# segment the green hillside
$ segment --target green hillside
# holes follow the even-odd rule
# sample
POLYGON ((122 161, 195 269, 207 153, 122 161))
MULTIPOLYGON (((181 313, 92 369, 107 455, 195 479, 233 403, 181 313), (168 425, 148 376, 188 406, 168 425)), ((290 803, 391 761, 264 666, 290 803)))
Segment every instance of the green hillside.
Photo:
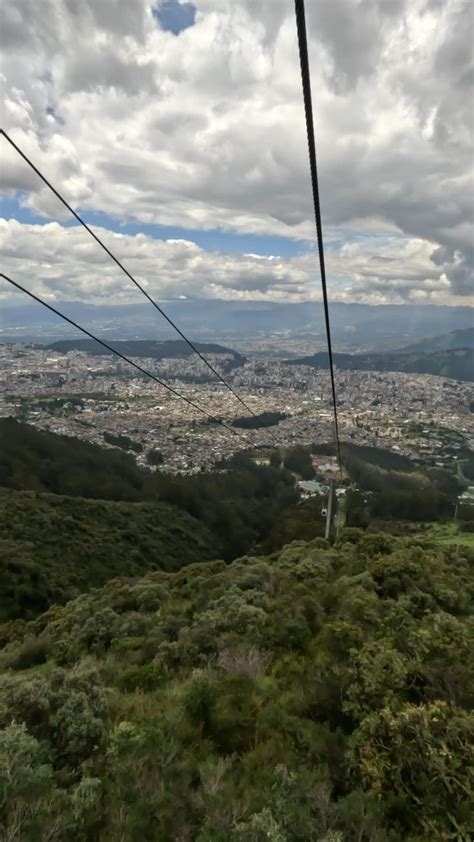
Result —
POLYGON ((474 624, 473 553, 423 541, 348 530, 340 547, 329 549, 323 540, 296 542, 269 557, 194 565, 173 574, 156 572, 134 582, 123 578, 50 611, 27 625, 18 622, 0 628, 0 777, 2 788, 0 815, 5 839, 87 842, 244 842, 395 842, 470 839, 474 820, 474 624))
MULTIPOLYGON (((432 353, 424 353, 415 351, 408 353, 401 352, 360 354, 338 353, 333 354, 334 364, 342 370, 357 370, 397 372, 431 374, 448 378, 467 381, 474 381, 474 348, 463 348, 443 350, 432 353)), ((326 352, 320 352, 310 356, 285 361, 287 365, 305 365, 317 368, 328 368, 328 356, 326 352)))
POLYGON ((474 328, 465 328, 467 329, 458 330, 432 337, 427 337, 401 349, 403 353, 419 352, 430 353, 451 349, 462 348, 474 348, 474 328))
MULTIPOLYGON (((196 352, 183 340, 166 340, 162 341, 148 340, 118 340, 112 342, 114 349, 127 356, 152 358, 160 360, 171 358, 181 358, 190 357, 196 352)), ((48 349, 60 353, 68 353, 75 350, 98 356, 111 356, 111 352, 99 343, 91 339, 77 339, 75 340, 63 340, 57 341, 48 346, 48 349)), ((212 354, 232 357, 230 368, 241 366, 245 363, 245 357, 231 348, 215 343, 194 342, 194 347, 204 355, 212 354)))
POLYGON ((176 570, 185 564, 212 558, 216 553, 216 544, 207 528, 186 513, 172 506, 159 503, 115 503, 32 492, 17 492, 0 488, 0 620, 16 617, 33 617, 55 602, 64 602, 117 576, 138 576, 153 569, 176 570))
POLYGON ((211 555, 229 560, 247 551, 256 542, 264 537, 282 509, 297 499, 292 474, 277 467, 258 465, 247 454, 239 454, 215 471, 191 476, 181 477, 140 469, 131 456, 117 449, 107 449, 79 440, 42 431, 11 418, 2 418, 0 422, 0 481, 3 486, 17 490, 32 490, 76 497, 116 501, 170 503, 202 522, 214 536, 215 550, 211 555))
POLYGON ((33 490, 99 499, 139 501, 155 497, 150 482, 154 475, 139 469, 133 457, 117 449, 105 448, 84 441, 39 430, 27 424, 21 423, 10 417, 0 418, 0 481, 3 486, 18 490, 33 490))

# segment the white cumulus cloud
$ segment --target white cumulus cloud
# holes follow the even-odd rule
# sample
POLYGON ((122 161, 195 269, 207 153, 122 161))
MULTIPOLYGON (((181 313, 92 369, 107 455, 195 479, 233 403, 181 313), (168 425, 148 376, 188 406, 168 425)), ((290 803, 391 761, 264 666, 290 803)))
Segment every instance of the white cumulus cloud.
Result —
MULTIPOLYGON (((292 257, 266 256, 205 250, 194 242, 180 239, 160 240, 144 234, 131 235, 94 227, 96 233, 156 300, 163 301, 180 297, 300 301, 321 298, 317 254, 311 250, 292 257)), ((80 300, 98 303, 129 303, 143 301, 141 294, 84 229, 78 226, 65 226, 55 222, 42 225, 31 225, 12 220, 0 220, 0 250, 3 256, 1 271, 46 300, 80 300)), ((332 299, 365 303, 385 303, 389 287, 393 303, 469 303, 466 298, 453 295, 448 280, 433 264, 431 257, 433 245, 422 240, 385 236, 385 244, 374 252, 364 240, 362 245, 356 241, 327 249, 327 264, 332 299)), ((0 285, 0 299, 11 294, 11 289, 4 280, 0 285)))
MULTIPOLYGON (((123 220, 311 240, 314 235, 293 3, 282 0, 258 3, 249 0, 194 0, 195 22, 177 36, 161 28, 148 0, 3 0, 0 24, 4 45, 0 61, 2 124, 75 206, 123 220)), ((306 4, 323 212, 329 243, 328 264, 336 293, 389 301, 408 300, 465 302, 473 291, 472 123, 473 29, 474 4, 456 0, 326 0, 306 4), (333 249, 330 242, 336 231, 350 243, 367 238, 360 255, 343 261, 342 243, 333 249)), ((193 285, 193 294, 264 296, 310 294, 304 267, 312 256, 269 262, 250 257, 220 254, 167 243, 154 245, 145 246, 163 256, 167 274, 159 289, 169 296, 175 281, 170 260, 187 266, 178 283, 193 285)), ((0 186, 10 196, 20 191, 24 205, 63 221, 57 201, 1 138, 0 186)), ((68 235, 58 226, 43 236, 59 255, 68 235)), ((64 281, 63 297, 73 295, 72 283, 64 281)), ((78 277, 80 270, 71 268, 66 277, 78 277)), ((30 235, 26 228, 20 236, 26 244, 30 235)), ((109 277, 104 266, 101 284, 109 277)))

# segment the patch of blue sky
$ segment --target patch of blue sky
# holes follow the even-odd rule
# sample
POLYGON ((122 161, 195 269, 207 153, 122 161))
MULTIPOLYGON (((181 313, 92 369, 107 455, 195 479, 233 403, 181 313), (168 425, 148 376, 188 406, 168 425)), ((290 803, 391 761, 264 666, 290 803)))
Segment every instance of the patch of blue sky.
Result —
POLYGON ((186 29, 194 25, 195 20, 196 10, 192 3, 185 2, 181 3, 176 0, 163 0, 159 3, 152 10, 153 15, 163 30, 172 32, 176 36, 186 29))
MULTIPOLYGON (((200 230, 177 226, 168 226, 131 220, 122 221, 105 213, 80 210, 81 214, 86 222, 115 232, 133 235, 143 233, 157 240, 186 240, 195 243, 206 251, 214 251, 224 254, 255 254, 261 256, 275 256, 289 258, 317 250, 316 241, 300 240, 272 235, 248 234, 225 231, 221 229, 200 230)), ((356 243, 363 252, 377 251, 398 241, 406 238, 402 232, 384 230, 371 232, 349 227, 343 228, 328 226, 324 232, 325 251, 338 252, 347 243, 356 243)), ((26 194, 20 192, 15 195, 0 195, 0 218, 13 218, 24 224, 36 224, 43 225, 54 220, 40 214, 24 205, 26 194)), ((55 220, 65 227, 69 227, 79 224, 65 212, 55 220)))
MULTIPOLYGON (((227 254, 234 253, 257 254, 263 256, 276 256, 287 257, 294 256, 307 251, 307 245, 305 241, 298 241, 288 238, 272 235, 248 234, 225 231, 218 229, 201 230, 175 226, 148 224, 132 221, 117 225, 109 224, 111 220, 107 217, 107 226, 124 233, 133 234, 142 232, 156 239, 168 239, 187 240, 195 243, 207 251, 214 251, 227 254)), ((99 224, 100 215, 97 215, 97 224, 99 224)))
MULTIPOLYGON (((9 219, 15 219, 19 222, 25 224, 45 224, 53 220, 46 217, 23 205, 25 193, 19 192, 14 195, 0 195, 0 218, 9 219)), ((63 220, 61 224, 65 224, 63 220)))
MULTIPOLYGON (((216 229, 203 230, 144 223, 132 220, 120 221, 108 214, 90 211, 79 211, 87 223, 125 234, 134 235, 142 233, 159 240, 187 240, 195 243, 206 251, 215 251, 225 254, 236 253, 255 254, 263 256, 272 256, 291 257, 307 252, 311 244, 303 240, 296 240, 279 236, 235 233, 216 229)), ((13 218, 24 224, 46 224, 52 220, 23 205, 24 194, 19 193, 14 196, 0 196, 0 217, 13 218)), ((65 227, 79 224, 73 219, 62 216, 55 220, 65 227)))

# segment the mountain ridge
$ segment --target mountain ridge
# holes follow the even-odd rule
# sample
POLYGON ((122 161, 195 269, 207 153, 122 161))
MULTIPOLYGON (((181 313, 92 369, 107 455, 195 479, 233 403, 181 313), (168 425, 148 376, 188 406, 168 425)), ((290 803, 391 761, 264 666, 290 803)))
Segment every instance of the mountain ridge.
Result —
MULTIPOLYGON (((294 331, 318 336, 325 339, 324 316, 321 303, 313 301, 296 302, 222 301, 214 299, 189 299, 185 301, 162 302, 167 314, 187 333, 200 340, 240 338, 277 332, 294 331)), ((461 307, 410 305, 369 305, 335 301, 330 304, 331 323, 334 343, 352 344, 367 348, 390 341, 392 348, 394 342, 408 344, 412 338, 435 335, 473 326, 474 309, 466 306, 461 307)), ((124 339, 137 339, 146 335, 159 339, 170 337, 170 329, 148 304, 93 305, 75 301, 57 301, 57 305, 65 314, 94 331, 106 331, 108 336, 114 334, 124 339)), ((74 336, 74 329, 59 322, 57 318, 37 306, 28 304, 16 305, 4 301, 0 315, 0 336, 17 341, 47 337, 58 338, 74 336)))
MULTIPOLYGON (((196 352, 183 340, 110 340, 114 348, 127 356, 137 356, 157 359, 180 358, 190 357, 196 352)), ((60 340, 45 346, 46 349, 60 353, 66 354, 74 350, 97 356, 111 356, 113 352, 94 340, 90 339, 79 339, 75 340, 60 340)), ((239 352, 216 343, 210 343, 194 342, 194 347, 203 354, 231 355, 234 359, 234 366, 241 365, 245 362, 245 358, 239 352)))
POLYGON ((427 337, 410 345, 400 348, 400 353, 413 353, 411 352, 433 353, 439 351, 474 348, 474 328, 465 328, 467 329, 453 331, 449 333, 431 337, 427 337))
MULTIPOLYGON (((353 354, 337 352, 333 352, 333 360, 335 365, 342 370, 349 370, 430 374, 443 377, 470 382, 474 381, 474 349, 468 348, 457 348, 452 350, 440 351, 432 353, 404 353, 400 351, 384 353, 353 354)), ((328 352, 319 352, 312 355, 283 361, 287 365, 305 365, 317 368, 329 368, 328 352)))

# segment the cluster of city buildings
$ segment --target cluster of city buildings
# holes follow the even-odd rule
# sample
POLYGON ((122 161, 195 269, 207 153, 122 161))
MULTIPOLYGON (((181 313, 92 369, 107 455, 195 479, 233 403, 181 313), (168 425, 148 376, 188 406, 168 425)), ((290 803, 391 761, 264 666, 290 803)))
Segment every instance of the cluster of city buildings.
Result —
MULTIPOLYGON (((104 433, 126 435, 143 448, 136 456, 138 462, 146 464, 149 450, 159 450, 163 457, 162 470, 187 473, 200 471, 245 448, 260 448, 291 445, 328 442, 333 439, 333 417, 328 372, 303 366, 287 366, 282 360, 255 356, 224 375, 256 415, 275 410, 288 416, 275 427, 229 431, 115 357, 90 355, 76 350, 65 355, 38 345, 0 344, 0 415, 12 415, 44 429, 104 445, 104 433)), ((455 458, 456 450, 474 446, 474 414, 470 411, 473 385, 430 375, 383 372, 336 371, 340 436, 342 440, 390 449, 410 457, 422 455, 440 465, 448 458, 455 458)), ((195 357, 161 360, 139 358, 140 364, 213 416, 231 425, 234 418, 243 414, 241 405, 223 383, 209 381, 210 371, 195 357)), ((217 369, 229 362, 218 353, 208 358, 217 369)))

